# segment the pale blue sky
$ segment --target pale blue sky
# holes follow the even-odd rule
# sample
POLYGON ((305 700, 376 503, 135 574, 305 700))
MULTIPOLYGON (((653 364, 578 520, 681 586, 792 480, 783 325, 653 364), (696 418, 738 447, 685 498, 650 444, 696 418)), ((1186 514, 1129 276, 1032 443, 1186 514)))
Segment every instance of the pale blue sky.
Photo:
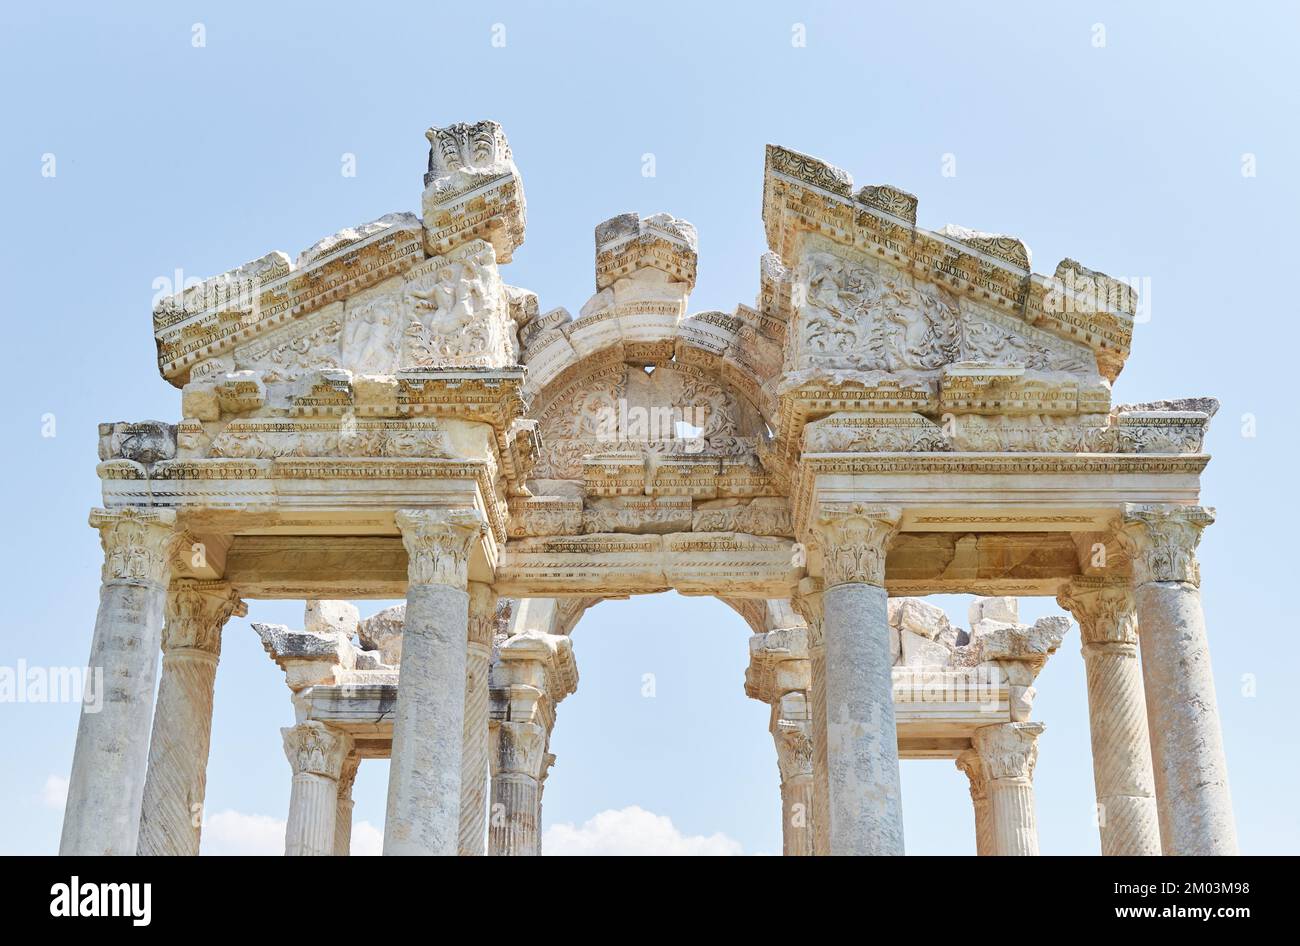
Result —
MULTIPOLYGON (((700 263, 693 312, 753 301, 764 242, 759 215, 764 144, 775 141, 845 167, 859 183, 892 183, 919 196, 919 223, 935 229, 947 222, 1021 236, 1045 273, 1066 255, 1114 275, 1149 279, 1152 321, 1139 327, 1115 400, 1213 394, 1224 404, 1211 433, 1203 499, 1220 511, 1202 546, 1205 601, 1243 852, 1300 851, 1294 804, 1300 783, 1292 707, 1296 430, 1292 382, 1297 348, 1294 231, 1300 208, 1296 7, 1283 4, 747 4, 732 14, 706 4, 337 4, 273 6, 266 4, 6 5, 0 17, 0 183, 8 235, 0 259, 8 356, 4 443, 6 619, 0 625, 0 666, 84 664, 97 602, 99 548, 85 515, 97 502, 96 423, 109 420, 179 419, 179 394, 157 376, 148 308, 158 276, 214 274, 279 247, 292 254, 338 228, 419 206, 428 125, 491 117, 503 123, 526 184, 528 237, 503 277, 575 312, 593 291, 592 227, 615 213, 670 211, 699 227, 700 263), (792 24, 806 24, 807 48, 791 46, 792 24), (356 154, 356 177, 340 174, 343 153, 356 154), (655 154, 657 177, 641 176, 643 154, 655 154), (44 154, 56 155, 57 177, 41 176, 44 154), (206 47, 192 46, 192 24, 206 25, 206 47), (1256 155, 1257 177, 1242 176, 1245 153, 1256 155), (57 436, 42 437, 43 415, 54 414, 57 436), (944 154, 956 156, 956 177, 941 175, 944 154), (495 23, 505 24, 505 48, 491 46, 495 23), (1242 436, 1244 414, 1254 415, 1257 436, 1242 436)), ((560 759, 546 787, 545 821, 581 824, 601 811, 635 805, 668 818, 686 836, 724 834, 750 853, 780 849, 776 766, 764 707, 742 695, 747 627, 720 602, 667 595, 599 605, 575 632, 581 689, 561 707, 553 748, 560 759), (645 672, 657 674, 657 697, 640 696, 645 672)), ((282 675, 262 653, 248 620, 300 623, 300 604, 256 602, 228 627, 219 678, 207 810, 284 818, 290 784, 277 729, 292 719, 282 675)), ((1040 678, 1036 717, 1045 721, 1036 791, 1044 853, 1096 853, 1083 669, 1074 631, 1040 678)), ((0 730, 11 755, 0 771, 0 853, 55 851, 63 811, 43 801, 47 780, 68 775, 78 707, 0 704, 0 730)), ((972 852, 973 832, 965 782, 948 761, 903 764, 908 852, 972 852)), ((357 820, 382 824, 386 767, 368 762, 358 782, 357 820)), ((1023 601, 1028 617, 1056 612, 1052 600, 1023 601)), ((945 601, 954 618, 965 624, 964 601, 945 601)))

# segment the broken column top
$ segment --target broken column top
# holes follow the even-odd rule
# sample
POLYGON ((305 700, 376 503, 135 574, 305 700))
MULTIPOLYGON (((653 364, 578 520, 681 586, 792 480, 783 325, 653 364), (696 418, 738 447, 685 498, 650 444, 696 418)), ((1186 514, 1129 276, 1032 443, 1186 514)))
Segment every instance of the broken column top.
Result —
POLYGON ((601 222, 595 229, 596 267, 597 292, 639 269, 655 269, 667 274, 670 278, 687 284, 687 293, 694 289, 696 277, 698 245, 697 231, 691 223, 666 213, 658 213, 642 219, 637 213, 625 213, 601 222))

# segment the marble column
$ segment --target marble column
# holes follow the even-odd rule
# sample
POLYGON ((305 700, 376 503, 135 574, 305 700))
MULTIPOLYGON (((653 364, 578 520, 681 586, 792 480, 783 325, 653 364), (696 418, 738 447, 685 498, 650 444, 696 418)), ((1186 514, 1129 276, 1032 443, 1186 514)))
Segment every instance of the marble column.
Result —
POLYGON ((490 856, 540 856, 540 819, 541 785, 545 760, 546 733, 543 725, 534 721, 500 721, 493 726, 493 757, 488 840, 490 856))
POLYGON ((493 633, 495 629, 496 596, 488 585, 469 581, 469 609, 463 733, 459 851, 460 856, 480 856, 486 854, 487 832, 486 816, 489 773, 489 675, 493 633))
POLYGON ((398 511, 396 521, 409 557, 407 601, 397 699, 393 719, 393 736, 384 842, 384 855, 455 855, 459 847, 461 796, 461 775, 469 599, 466 589, 469 554, 485 528, 482 518, 475 510, 419 509, 398 511))
POLYGON ((1039 852, 1032 779, 1037 753, 1037 738, 1045 728, 1041 722, 1011 722, 978 728, 972 738, 973 748, 979 755, 986 781, 989 811, 989 853, 999 856, 1037 856, 1039 852))
POLYGON ((835 855, 902 855, 904 851, 900 777, 892 681, 886 592, 884 586, 886 552, 899 527, 900 508, 840 502, 821 504, 816 527, 823 560, 823 631, 824 635, 830 854, 835 855))
POLYGON ((812 796, 813 853, 819 857, 830 853, 829 778, 827 761, 826 694, 825 682, 826 658, 823 625, 822 595, 820 591, 814 590, 797 595, 791 603, 804 619, 808 627, 808 641, 811 673, 810 692, 810 708, 813 773, 812 796))
POLYGON ((353 789, 360 762, 359 758, 354 754, 348 756, 343 762, 337 787, 336 817, 333 856, 350 856, 354 806, 353 789))
POLYGON ((224 625, 232 615, 246 616, 248 609, 226 582, 180 579, 174 582, 167 596, 162 641, 162 670, 150 742, 137 853, 146 856, 197 856, 199 852, 212 721, 214 686, 224 625))
POLYGON ((135 855, 137 848, 165 600, 176 536, 174 511, 165 509, 124 507, 90 512, 90 525, 99 530, 104 556, 99 603, 88 667, 89 675, 83 701, 70 778, 60 848, 61 855, 135 855))
POLYGON ((988 792, 988 783, 981 757, 973 747, 962 752, 956 759, 956 767, 967 775, 974 814, 976 852, 978 856, 989 856, 994 855, 991 801, 988 792))
POLYGON ((783 856, 813 856, 815 828, 813 805, 814 784, 813 749, 807 726, 792 722, 779 722, 773 734, 777 750, 782 806, 783 856))
POLYGON ((1080 627, 1086 672, 1097 814, 1102 856, 1159 856, 1161 849, 1146 707, 1137 652, 1138 632, 1131 583, 1126 579, 1119 580, 1079 576, 1069 581, 1058 596, 1058 603, 1073 614, 1080 627))
POLYGON ((1237 841, 1200 591, 1200 576, 1195 551, 1204 527, 1214 521, 1213 510, 1201 506, 1126 505, 1116 537, 1131 558, 1162 852, 1166 855, 1236 855, 1237 841))
POLYGON ((352 750, 352 738, 317 721, 308 721, 281 730, 286 756, 293 772, 293 778, 286 829, 286 856, 330 856, 335 854, 339 800, 339 783, 345 761, 352 750))

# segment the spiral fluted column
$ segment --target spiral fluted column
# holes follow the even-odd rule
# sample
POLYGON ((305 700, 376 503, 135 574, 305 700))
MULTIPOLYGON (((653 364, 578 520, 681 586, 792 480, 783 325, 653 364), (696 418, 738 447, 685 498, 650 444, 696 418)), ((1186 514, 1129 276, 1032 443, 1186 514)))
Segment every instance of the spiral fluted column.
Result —
POLYGON ((335 829, 334 856, 350 856, 354 806, 353 789, 360 761, 356 755, 350 755, 344 759, 337 787, 336 822, 335 829))
POLYGON ((991 803, 988 792, 988 782, 980 755, 974 748, 963 751, 956 759, 956 767, 967 775, 974 814, 976 849, 977 856, 994 856, 993 817, 991 803))
POLYGON ((463 735, 459 852, 460 856, 480 856, 486 853, 487 833, 486 814, 489 772, 489 676, 492 640, 495 619, 496 597, 488 585, 477 582, 468 582, 469 606, 463 735))
POLYGON ((1159 856, 1161 849, 1146 707, 1137 652, 1138 630, 1130 581, 1077 577, 1064 587, 1057 601, 1074 615, 1081 629, 1082 649, 1086 669, 1097 816, 1103 856, 1159 856))
POLYGON ((247 608, 228 583, 182 579, 173 583, 166 600, 166 620, 162 635, 162 674, 154 717, 142 809, 138 853, 147 856, 197 856, 199 852, 212 721, 214 688, 223 628, 230 616, 247 614, 247 608))

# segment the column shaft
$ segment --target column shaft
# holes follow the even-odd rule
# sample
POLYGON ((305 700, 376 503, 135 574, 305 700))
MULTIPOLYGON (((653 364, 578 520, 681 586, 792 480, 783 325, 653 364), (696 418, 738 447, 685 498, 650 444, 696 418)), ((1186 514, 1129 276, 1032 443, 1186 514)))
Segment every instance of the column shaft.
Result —
POLYGON ((1069 581, 1058 596, 1058 602, 1075 616, 1080 628, 1086 672, 1098 828, 1103 856, 1158 856, 1161 851, 1146 709, 1137 652, 1137 626, 1131 584, 1128 580, 1080 576, 1069 581))
POLYGON ((345 760, 337 786, 336 818, 333 851, 333 856, 350 856, 354 804, 353 795, 353 788, 360 761, 355 755, 345 760))
POLYGON ((977 805, 977 844, 987 847, 989 853, 1000 856, 1037 856, 1039 852, 1032 780, 1037 754, 1037 739, 1044 729, 1043 723, 1024 721, 977 728, 972 738, 972 745, 979 758, 980 773, 986 784, 989 826, 981 832, 977 805), (987 840, 981 842, 979 836, 982 832, 987 840))
POLYGON ((1032 782, 1027 778, 990 779, 988 792, 992 840, 992 853, 998 856, 1037 856, 1039 852, 1032 782))
POLYGON ((1146 710, 1135 645, 1108 642, 1085 644, 1083 650, 1086 668, 1095 785, 1098 808, 1098 822, 1103 856, 1159 856, 1161 852, 1146 710))
POLYGON ((344 763, 352 748, 352 740, 347 735, 315 721, 308 721, 282 730, 285 752, 293 772, 289 812, 286 823, 286 856, 330 856, 335 853, 339 799, 339 781, 344 763))
POLYGON ((825 614, 825 680, 830 853, 834 855, 903 855, 903 833, 896 721, 893 701, 886 590, 866 583, 846 583, 827 588, 823 594, 825 614))
POLYGON ((199 854, 212 719, 214 688, 223 626, 231 615, 247 611, 230 586, 222 582, 176 581, 167 597, 166 622, 163 631, 163 667, 154 716, 142 810, 138 853, 147 856, 195 856, 199 854))
POLYGON ((536 856, 540 854, 540 822, 541 774, 545 761, 545 745, 547 737, 544 727, 536 722, 501 721, 494 726, 495 752, 496 759, 492 776, 488 840, 490 856, 536 856))
POLYGON ((1136 589, 1144 679, 1158 804, 1162 848, 1167 855, 1234 855, 1238 850, 1219 717, 1199 589, 1194 585, 1178 582, 1150 582, 1136 589))
POLYGON ((393 739, 384 845, 385 855, 455 855, 459 850, 462 748, 464 736, 465 684, 469 598, 465 588, 469 548, 482 532, 482 518, 472 511, 411 510, 398 512, 397 519, 409 557, 409 580, 397 700, 393 718, 393 739))
POLYGON ((489 674, 496 599, 489 586, 471 581, 468 588, 470 593, 463 733, 459 851, 460 856, 480 856, 486 853, 487 833, 486 817, 489 769, 489 674))
POLYGON ((813 809, 814 779, 810 774, 782 780, 781 793, 783 813, 783 856, 811 856, 815 853, 814 846, 815 823, 813 809))
POLYGON ((105 557, 99 604, 88 668, 90 675, 82 707, 71 772, 60 847, 61 855, 135 855, 137 848, 166 589, 175 518, 172 511, 132 508, 91 512, 91 525, 99 529, 105 557))
POLYGON ((823 641, 811 649, 811 702, 812 718, 811 727, 813 747, 813 780, 812 799, 814 852, 818 855, 828 855, 830 850, 829 779, 827 748, 826 657, 823 641))
POLYGON ((1214 521, 1213 510, 1197 506, 1129 504, 1124 510, 1116 535, 1132 561, 1145 696, 1149 726, 1162 850, 1168 856, 1237 854, 1236 834, 1200 591, 1200 571, 1194 553, 1204 527, 1214 521))

